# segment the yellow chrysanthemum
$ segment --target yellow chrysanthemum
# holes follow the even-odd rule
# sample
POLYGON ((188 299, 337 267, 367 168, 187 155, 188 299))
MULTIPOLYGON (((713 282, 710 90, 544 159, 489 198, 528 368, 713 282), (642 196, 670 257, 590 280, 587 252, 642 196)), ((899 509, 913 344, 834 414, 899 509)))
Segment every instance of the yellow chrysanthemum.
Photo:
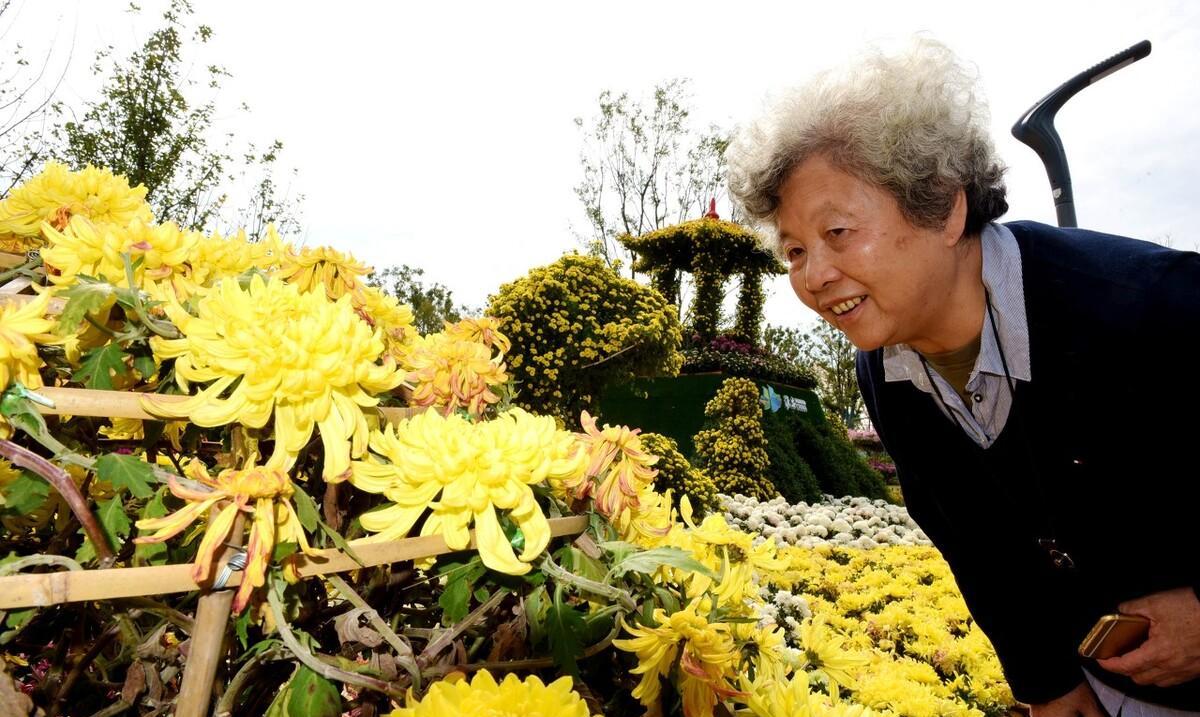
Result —
POLYGON ((407 371, 406 378, 414 387, 412 402, 418 406, 434 406, 448 414, 459 408, 464 408, 473 415, 480 416, 487 406, 499 402, 499 397, 492 389, 509 381, 503 362, 493 356, 489 347, 476 341, 457 338, 445 331, 413 339, 403 363, 407 371))
POLYGON ((407 707, 397 709, 390 713, 390 717, 514 717, 518 715, 532 717, 589 717, 588 708, 580 696, 574 692, 572 678, 564 676, 546 686, 537 676, 529 676, 522 680, 510 672, 499 684, 487 670, 480 670, 469 680, 457 674, 458 679, 446 679, 433 684, 424 698, 418 701, 409 696, 407 707))
POLYGON ((366 452, 369 429, 361 407, 377 406, 375 395, 389 391, 403 382, 390 357, 383 357, 383 339, 356 314, 348 296, 330 303, 323 293, 304 292, 275 278, 266 281, 256 274, 244 290, 235 279, 227 279, 197 302, 197 316, 192 316, 174 301, 165 306, 168 315, 184 336, 178 340, 153 339, 152 347, 160 359, 175 358, 175 375, 181 387, 188 391, 190 382, 213 382, 188 401, 173 404, 157 403, 148 397, 142 400, 148 411, 164 417, 187 418, 197 425, 212 427, 235 422, 260 429, 274 416, 274 451, 266 465, 288 471, 317 427, 325 449, 324 478, 334 483, 349 476, 350 460, 366 452), (221 397, 236 384, 227 398, 221 397))
POLYGON ((76 283, 78 275, 100 277, 117 286, 128 286, 122 254, 129 254, 131 261, 142 259, 134 269, 134 283, 139 288, 148 283, 160 284, 174 289, 181 297, 187 294, 187 260, 200 237, 197 232, 182 230, 174 223, 150 224, 137 220, 123 226, 97 223, 82 216, 75 216, 62 232, 47 224, 43 228, 49 244, 42 254, 51 281, 59 287, 76 283))
POLYGON ((222 279, 237 276, 251 269, 268 270, 278 265, 283 253, 283 243, 271 225, 264 240, 257 242, 247 241, 245 230, 241 230, 235 235, 226 237, 217 232, 209 237, 202 237, 197 241, 188 257, 191 281, 198 290, 214 286, 222 279))
POLYGON ((707 612, 708 602, 695 599, 681 610, 668 616, 662 608, 654 610, 654 619, 659 627, 631 627, 622 619, 623 628, 634 638, 613 640, 613 644, 619 648, 636 654, 639 665, 630 671, 642 677, 631 695, 647 706, 653 704, 660 692, 660 678, 668 676, 679 657, 679 683, 685 717, 711 717, 717 700, 743 694, 732 687, 738 655, 727 625, 723 623, 710 623, 701 612, 707 612))
POLYGON ((469 544, 469 527, 474 524, 479 555, 489 568, 511 574, 524 574, 550 541, 550 528, 529 486, 581 472, 584 462, 571 434, 558 430, 552 418, 513 409, 491 421, 472 423, 457 415, 446 417, 431 410, 371 434, 370 449, 388 462, 378 459, 355 462, 350 480, 358 489, 385 495, 392 504, 360 516, 362 528, 375 534, 371 540, 387 540, 403 537, 428 507, 432 511, 423 524, 421 535, 441 534, 450 548, 463 551, 469 544), (524 546, 518 558, 501 527, 496 510, 504 511, 523 533, 524 546))
POLYGON ((347 294, 357 294, 365 287, 361 279, 371 272, 371 268, 356 261, 353 257, 328 247, 305 247, 298 251, 291 249, 284 254, 276 276, 306 292, 322 289, 330 300, 336 300, 347 294))
POLYGON ((6 244, 4 251, 22 251, 40 246, 43 221, 61 231, 73 216, 87 217, 97 224, 124 226, 135 220, 147 223, 153 220, 151 209, 145 200, 147 190, 143 185, 131 189, 127 180, 108 171, 89 166, 80 172, 72 172, 64 165, 51 161, 40 173, 13 190, 0 204, 0 241, 6 244))
POLYGON ((581 424, 584 430, 579 439, 590 455, 586 481, 574 487, 575 498, 583 498, 594 491, 594 503, 596 510, 606 517, 622 532, 628 530, 633 513, 639 509, 639 495, 652 483, 657 472, 652 467, 659 459, 644 450, 637 430, 622 426, 605 425, 602 430, 597 427, 596 420, 585 411, 581 414, 581 424))
POLYGON ((186 501, 188 505, 167 516, 139 520, 136 524, 140 530, 155 531, 153 535, 137 537, 135 543, 161 543, 178 534, 197 520, 206 518, 211 508, 225 503, 210 521, 198 549, 192 573, 192 579, 199 583, 209 578, 213 563, 234 525, 239 510, 253 517, 246 546, 247 560, 244 577, 233 602, 233 612, 241 613, 254 590, 264 584, 266 572, 275 544, 287 542, 296 543, 305 553, 312 552, 290 499, 295 489, 284 470, 251 466, 243 470, 223 470, 214 480, 197 460, 187 467, 188 476, 212 488, 213 492, 202 492, 185 488, 172 479, 168 485, 173 495, 186 501))
POLYGON ((499 356, 507 354, 511 348, 511 342, 500 330, 500 323, 497 319, 490 317, 466 318, 454 324, 447 324, 445 331, 448 335, 465 340, 481 343, 490 348, 495 350, 499 356))
MULTIPOLYGON (((39 371, 43 363, 37 352, 37 344, 62 344, 64 339, 50 334, 56 323, 44 316, 51 296, 47 293, 23 303, 0 303, 0 391, 4 391, 13 380, 19 381, 29 388, 37 388, 43 386, 39 371)), ((0 438, 11 437, 11 428, 4 419, 0 417, 0 438)))
POLYGON ((413 325, 414 317, 411 308, 406 304, 401 304, 395 297, 385 293, 374 287, 365 287, 358 297, 362 302, 354 304, 361 317, 382 332, 387 353, 401 363, 405 360, 418 333, 413 325))
POLYGON ((853 685, 853 671, 867 664, 868 658, 847 651, 843 646, 845 638, 834 633, 819 616, 807 620, 800 630, 803 647, 803 658, 805 669, 823 676, 830 684, 833 690, 853 685))
MULTIPOLYGON (((729 526, 723 515, 711 514, 698 526, 694 523, 690 501, 681 501, 680 511, 685 524, 689 527, 687 547, 698 561, 710 568, 721 579, 714 589, 720 605, 740 605, 757 596, 759 580, 786 570, 788 562, 778 558, 774 541, 767 540, 755 544, 754 536, 729 526)), ((698 596, 715 587, 712 579, 699 573, 690 573, 688 579, 688 596, 698 596)))

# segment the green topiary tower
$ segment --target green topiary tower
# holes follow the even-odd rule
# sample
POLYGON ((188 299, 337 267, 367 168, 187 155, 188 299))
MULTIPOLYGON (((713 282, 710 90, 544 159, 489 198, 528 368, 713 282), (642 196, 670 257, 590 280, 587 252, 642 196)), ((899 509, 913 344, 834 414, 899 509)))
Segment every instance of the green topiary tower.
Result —
POLYGON ((706 341, 715 337, 721 321, 721 304, 724 294, 724 285, 730 276, 741 275, 741 287, 734 325, 735 332, 749 343, 756 344, 760 341, 764 296, 761 283, 764 275, 786 273, 778 259, 764 249, 757 234, 741 225, 718 219, 714 200, 703 218, 656 230, 637 237, 625 235, 618 240, 638 256, 632 268, 650 274, 653 285, 671 302, 679 304, 681 273, 691 273, 696 288, 689 312, 691 317, 689 329, 706 341))
POLYGON ((716 425, 695 435, 696 464, 711 477, 719 492, 727 494, 738 493, 764 500, 774 497, 778 493, 766 475, 769 463, 766 441, 762 426, 762 410, 757 386, 752 380, 741 378, 729 378, 724 381, 716 395, 705 407, 705 415, 716 425))

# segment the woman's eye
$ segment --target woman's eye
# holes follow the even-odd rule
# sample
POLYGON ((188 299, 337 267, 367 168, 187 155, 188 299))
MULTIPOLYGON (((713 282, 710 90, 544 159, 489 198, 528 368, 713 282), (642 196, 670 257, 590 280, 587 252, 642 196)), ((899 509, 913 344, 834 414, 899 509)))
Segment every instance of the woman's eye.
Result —
POLYGON ((839 237, 844 235, 847 231, 847 229, 840 227, 836 227, 828 230, 827 234, 832 237, 839 237))
POLYGON ((790 247, 786 249, 786 256, 789 262, 793 262, 800 258, 804 255, 804 249, 800 247, 790 247))

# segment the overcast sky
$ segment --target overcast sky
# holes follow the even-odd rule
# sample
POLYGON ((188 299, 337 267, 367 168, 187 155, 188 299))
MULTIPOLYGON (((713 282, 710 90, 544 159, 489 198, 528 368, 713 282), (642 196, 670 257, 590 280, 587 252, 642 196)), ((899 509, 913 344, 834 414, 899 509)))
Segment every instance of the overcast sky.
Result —
MULTIPOLYGON (((597 95, 606 88, 639 94, 672 77, 691 77, 694 114, 701 122, 730 126, 756 113, 765 94, 802 81, 815 70, 839 62, 868 43, 922 32, 941 40, 978 66, 991 105, 996 146, 1009 165, 1010 218, 1055 222, 1047 180, 1036 154, 1010 137, 1009 127, 1025 109, 1068 77, 1142 39, 1153 41, 1151 56, 1083 91, 1061 110, 1057 124, 1069 154, 1080 225, 1195 250, 1200 239, 1200 81, 1200 2, 822 2, 440 2, 309 2, 196 0, 196 17, 216 33, 205 56, 233 72, 219 98, 222 126, 246 139, 285 141, 284 163, 300 169, 296 189, 305 195, 303 242, 337 246, 378 267, 400 263, 421 267, 465 303, 480 306, 497 287, 575 246, 571 229, 585 222, 572 188, 578 181, 581 138, 572 118, 594 114, 597 95), (243 99, 253 108, 248 115, 235 110, 243 99)), ((141 18, 123 12, 124 1, 17 0, 10 9, 5 47, 18 40, 35 51, 51 42, 75 49, 60 97, 69 104, 95 96, 97 83, 86 70, 96 49, 111 44, 124 56, 158 25, 162 2, 144 0, 141 18)), ((812 318, 781 279, 771 285, 767 320, 784 325, 807 324, 812 318)))

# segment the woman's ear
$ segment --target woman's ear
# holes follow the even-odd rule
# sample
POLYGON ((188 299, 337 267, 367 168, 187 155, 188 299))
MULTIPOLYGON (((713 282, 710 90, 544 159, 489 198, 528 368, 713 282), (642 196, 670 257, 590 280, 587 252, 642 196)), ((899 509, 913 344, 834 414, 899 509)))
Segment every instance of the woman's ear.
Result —
POLYGON ((953 246, 959 243, 964 237, 967 209, 966 191, 960 188, 956 193, 951 210, 944 227, 944 238, 947 246, 953 246))

